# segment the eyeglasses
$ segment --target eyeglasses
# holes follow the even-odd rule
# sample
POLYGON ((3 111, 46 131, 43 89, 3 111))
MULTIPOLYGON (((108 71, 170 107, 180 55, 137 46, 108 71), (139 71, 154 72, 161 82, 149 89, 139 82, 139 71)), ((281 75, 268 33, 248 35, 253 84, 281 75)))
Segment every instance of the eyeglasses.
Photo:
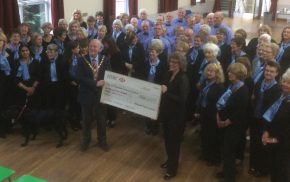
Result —
POLYGON ((178 61, 170 61, 170 63, 177 64, 180 62, 178 61))

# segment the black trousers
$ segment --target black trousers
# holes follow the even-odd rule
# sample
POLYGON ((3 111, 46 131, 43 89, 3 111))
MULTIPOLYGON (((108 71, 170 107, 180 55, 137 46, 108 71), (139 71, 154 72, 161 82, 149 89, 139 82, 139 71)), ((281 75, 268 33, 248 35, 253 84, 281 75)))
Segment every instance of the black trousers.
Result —
POLYGON ((221 134, 219 128, 218 130, 217 122, 215 118, 216 114, 207 112, 206 108, 201 109, 201 143, 202 155, 205 160, 209 162, 216 163, 222 162, 221 161, 221 144, 220 146, 221 140, 221 134))
POLYGON ((108 105, 107 108, 106 120, 113 121, 115 121, 117 118, 117 111, 118 109, 116 107, 108 105))
POLYGON ((223 160, 223 169, 225 178, 225 182, 234 182, 235 180, 235 172, 236 174, 235 163, 236 153, 237 149, 239 146, 240 139, 243 133, 243 127, 239 125, 233 124, 225 128, 224 129, 223 150, 222 148, 223 160))
POLYGON ((270 168, 271 182, 290 182, 290 155, 288 150, 283 149, 282 144, 278 144, 280 143, 276 144, 273 144, 267 145, 268 151, 269 149, 270 168))
POLYGON ((71 126, 76 127, 80 126, 81 114, 81 109, 80 105, 77 100, 78 92, 78 86, 70 85, 68 85, 67 88, 68 93, 67 98, 68 111, 70 115, 70 122, 71 126))
POLYGON ((165 146, 168 159, 167 160, 168 167, 167 168, 167 173, 171 174, 172 175, 176 175, 177 173, 179 157, 180 152, 181 140, 183 132, 184 126, 184 121, 182 120, 178 120, 168 119, 167 121, 163 122, 164 136, 165 142, 165 146))
POLYGON ((253 120, 250 125, 250 168, 252 168, 260 172, 265 174, 269 172, 269 163, 268 158, 269 160, 268 153, 268 152, 262 142, 262 137, 264 126, 262 119, 253 119, 253 120))
POLYGON ((83 138, 83 142, 90 142, 91 138, 91 132, 92 126, 95 120, 96 120, 97 124, 97 139, 100 145, 101 144, 102 145, 107 143, 106 138, 106 124, 105 119, 106 107, 105 105, 98 102, 97 103, 89 104, 81 104, 82 114, 83 118, 82 122, 83 138))

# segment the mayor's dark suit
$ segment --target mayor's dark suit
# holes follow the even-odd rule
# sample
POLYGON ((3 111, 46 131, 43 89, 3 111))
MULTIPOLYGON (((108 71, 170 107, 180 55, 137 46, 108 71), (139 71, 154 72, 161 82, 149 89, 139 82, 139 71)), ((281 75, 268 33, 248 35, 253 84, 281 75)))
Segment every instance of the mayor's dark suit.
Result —
POLYGON ((83 143, 86 147, 90 143, 91 137, 91 127, 95 115, 97 118, 97 125, 98 141, 100 146, 106 145, 106 134, 105 111, 105 106, 100 103, 100 99, 101 91, 102 87, 97 87, 96 82, 104 79, 105 70, 110 70, 111 68, 109 60, 104 55, 98 55, 97 58, 99 67, 97 75, 97 79, 95 80, 93 72, 89 64, 91 64, 91 60, 90 56, 82 57, 78 59, 77 79, 78 79, 80 87, 79 90, 78 100, 81 105, 82 109, 83 123, 83 143))

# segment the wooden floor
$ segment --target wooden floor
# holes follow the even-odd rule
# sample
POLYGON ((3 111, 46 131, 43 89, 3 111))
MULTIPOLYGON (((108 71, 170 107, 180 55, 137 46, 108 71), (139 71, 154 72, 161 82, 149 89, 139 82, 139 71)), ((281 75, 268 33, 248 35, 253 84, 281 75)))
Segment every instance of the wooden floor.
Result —
MULTIPOLYGON (((11 168, 16 171, 14 177, 29 173, 30 174, 46 179, 50 182, 148 182, 156 182, 163 181, 164 170, 160 169, 160 164, 166 160, 162 133, 155 137, 144 135, 144 123, 141 118, 130 114, 124 115, 120 114, 116 128, 108 129, 108 142, 110 146, 110 151, 106 153, 96 147, 96 140, 93 141, 91 146, 87 152, 80 152, 79 147, 81 132, 70 131, 68 140, 65 142, 65 146, 61 148, 55 148, 57 137, 53 132, 43 131, 38 137, 36 141, 32 141, 27 147, 22 148, 20 145, 23 141, 23 139, 17 130, 6 139, 0 139, 0 164, 11 168)), ((199 138, 198 134, 193 134, 190 124, 186 131, 184 141, 182 145, 179 171, 178 174, 172 181, 181 182, 213 182, 217 181, 214 176, 220 169, 217 167, 208 167, 203 161, 199 160, 199 138)), ((260 21, 258 20, 253 21, 247 18, 235 18, 234 20, 230 19, 225 20, 232 25, 233 29, 244 28, 248 33, 249 38, 255 37, 260 21)), ((267 182, 269 178, 253 178, 247 174, 248 166, 248 154, 246 154, 246 158, 244 162, 240 167, 237 182, 267 182)), ((282 29, 286 24, 283 20, 272 24, 274 38, 279 42, 282 29)), ((95 136, 96 130, 93 131, 95 136)))
MULTIPOLYGON (((7 139, 0 139, 0 164, 11 168, 16 171, 15 177, 25 174, 31 174, 46 179, 50 182, 141 182, 154 182, 163 181, 164 170, 159 167, 165 159, 164 145, 161 132, 158 136, 149 136, 144 134, 144 123, 143 119, 135 115, 129 114, 124 115, 120 113, 118 122, 115 128, 108 128, 108 141, 110 148, 110 152, 104 152, 96 146, 96 140, 93 141, 88 151, 84 152, 80 152, 79 147, 81 132, 70 131, 68 140, 65 142, 65 146, 61 148, 55 148, 57 137, 55 133, 51 131, 43 131, 35 141, 31 141, 27 147, 19 147, 23 140, 18 131, 13 134, 9 135, 7 139)), ((199 135, 193 133, 192 126, 189 124, 187 128, 181 151, 180 166, 178 174, 172 181, 181 182, 213 182, 217 181, 214 176, 216 172, 220 171, 219 167, 209 167, 203 161, 199 160, 199 135)), ((238 175, 238 182, 268 182, 267 178, 253 178, 247 174, 248 164, 248 156, 240 167, 240 172, 238 175)), ((96 134, 96 130, 94 130, 94 137, 96 134)))

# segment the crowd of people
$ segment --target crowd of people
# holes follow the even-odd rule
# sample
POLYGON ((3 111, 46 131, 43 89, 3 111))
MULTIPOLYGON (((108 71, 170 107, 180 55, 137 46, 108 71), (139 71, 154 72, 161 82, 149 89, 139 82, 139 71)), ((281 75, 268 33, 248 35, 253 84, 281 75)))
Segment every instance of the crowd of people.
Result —
POLYGON ((146 126, 145 133, 149 135, 157 135, 162 122, 167 159, 160 167, 167 169, 163 179, 168 180, 177 175, 180 147, 187 121, 200 119, 201 157, 209 166, 223 164, 222 171, 216 176, 227 182, 234 182, 237 171, 236 163, 244 159, 247 131, 249 131, 250 143, 250 159, 249 174, 257 177, 271 174, 271 182, 290 182, 290 39, 290 26, 286 26, 282 31, 281 42, 277 43, 271 36, 271 28, 267 25, 262 25, 258 30, 257 37, 252 39, 246 44, 247 34, 244 29, 233 30, 223 22, 222 12, 208 13, 205 18, 199 13, 192 13, 179 8, 175 20, 172 12, 158 15, 155 21, 149 20, 146 9, 140 9, 138 17, 130 17, 124 12, 112 22, 112 31, 108 33, 109 28, 105 25, 103 12, 99 11, 94 16, 90 16, 84 21, 80 10, 75 10, 69 23, 64 19, 60 19, 56 28, 49 22, 42 24, 42 34, 30 31, 30 24, 22 23, 14 32, 0 32, 0 112, 12 105, 22 106, 26 104, 31 108, 67 110, 70 114, 70 124, 73 129, 82 129, 81 151, 86 151, 90 145, 92 124, 97 120, 97 136, 99 147, 106 152, 110 149, 107 143, 106 126, 114 127, 118 112, 116 108, 100 103, 101 90, 105 83, 103 74, 108 70, 161 85, 162 96, 158 121, 145 119, 146 126))

